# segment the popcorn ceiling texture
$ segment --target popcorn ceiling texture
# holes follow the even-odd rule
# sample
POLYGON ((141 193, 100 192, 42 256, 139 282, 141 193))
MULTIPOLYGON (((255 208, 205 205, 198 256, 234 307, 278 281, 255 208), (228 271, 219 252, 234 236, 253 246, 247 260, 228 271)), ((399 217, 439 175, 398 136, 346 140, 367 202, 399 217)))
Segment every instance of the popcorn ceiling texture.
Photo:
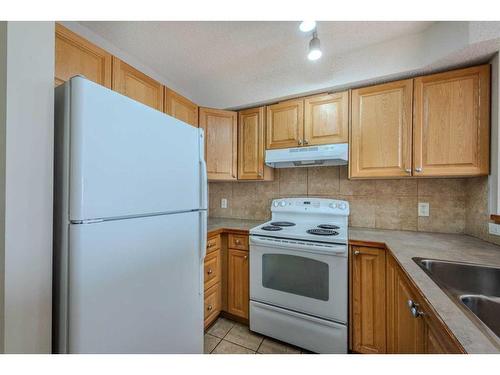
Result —
POLYGON ((210 182, 209 187, 209 216, 214 217, 265 220, 270 219, 270 206, 272 199, 284 197, 305 196, 340 199, 349 201, 351 210, 350 225, 354 227, 451 233, 467 233, 484 239, 484 229, 488 222, 484 221, 487 216, 487 178, 398 179, 390 180, 347 180, 347 166, 334 167, 275 169, 275 179, 271 182, 210 182), (417 202, 430 202, 430 217, 418 217, 417 202), (220 198, 228 199, 228 209, 220 209, 220 198), (471 211, 466 207, 474 207, 473 217, 466 218, 466 213, 471 211))

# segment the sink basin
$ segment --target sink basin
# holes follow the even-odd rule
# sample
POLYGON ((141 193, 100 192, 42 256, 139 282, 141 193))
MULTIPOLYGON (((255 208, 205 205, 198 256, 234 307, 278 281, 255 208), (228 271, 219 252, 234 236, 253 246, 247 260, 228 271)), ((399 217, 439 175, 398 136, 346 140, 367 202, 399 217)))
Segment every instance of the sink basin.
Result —
POLYGON ((455 303, 489 333, 500 339, 500 268, 491 267, 472 264, 421 258, 417 257, 413 259, 431 278, 444 292, 448 294, 455 303))

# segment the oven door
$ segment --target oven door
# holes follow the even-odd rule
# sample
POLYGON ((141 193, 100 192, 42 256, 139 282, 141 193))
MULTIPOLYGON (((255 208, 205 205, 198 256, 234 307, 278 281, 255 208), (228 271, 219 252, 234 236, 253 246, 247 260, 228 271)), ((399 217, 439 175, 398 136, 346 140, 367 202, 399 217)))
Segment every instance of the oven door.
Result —
POLYGON ((347 265, 347 245, 318 244, 275 238, 255 236, 250 236, 250 296, 251 300, 257 301, 324 318, 343 323, 347 323, 347 290, 348 286, 347 265))

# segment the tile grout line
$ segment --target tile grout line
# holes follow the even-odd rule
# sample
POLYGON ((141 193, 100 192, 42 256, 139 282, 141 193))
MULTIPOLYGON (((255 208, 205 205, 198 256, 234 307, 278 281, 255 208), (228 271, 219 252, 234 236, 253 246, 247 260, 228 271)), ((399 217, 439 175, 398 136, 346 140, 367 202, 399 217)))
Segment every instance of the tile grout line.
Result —
POLYGON ((262 346, 263 342, 265 339, 266 338, 263 338, 256 351, 256 353, 258 353, 261 346, 262 346))
MULTIPOLYGON (((248 350, 253 350, 244 346, 233 342, 229 340, 224 340, 230 343, 237 345, 244 348, 248 350)), ((231 328, 224 337, 224 339, 227 338, 226 337, 235 326, 236 328, 236 324, 233 324, 233 328, 232 326, 231 328)), ((264 340, 264 337, 262 337, 262 340, 257 349, 257 350, 254 351, 257 352, 258 348, 260 348, 261 345, 263 340, 264 340)))
MULTIPOLYGON (((223 337, 222 339, 221 337, 219 342, 209 354, 212 354, 215 350, 222 342, 223 340, 224 342, 224 339, 234 326, 234 324, 227 332, 223 337)), ((217 338, 219 337, 215 336, 213 337, 217 337, 217 338)))
POLYGON ((245 349, 246 350, 253 351, 251 352, 257 353, 257 352, 251 349, 239 344, 233 342, 228 340, 221 340, 221 342, 224 341, 237 346, 245 349))

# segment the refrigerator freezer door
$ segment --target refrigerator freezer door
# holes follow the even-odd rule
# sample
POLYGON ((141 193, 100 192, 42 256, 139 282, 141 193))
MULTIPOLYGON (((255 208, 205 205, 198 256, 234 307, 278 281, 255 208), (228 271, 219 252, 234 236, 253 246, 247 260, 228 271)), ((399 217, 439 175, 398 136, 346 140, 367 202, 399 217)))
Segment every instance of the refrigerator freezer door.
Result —
POLYGON ((126 97, 80 77, 76 77, 70 80, 70 111, 69 122, 70 130, 69 173, 70 199, 69 203, 70 221, 76 221, 144 215, 155 213, 176 212, 200 209, 203 203, 200 191, 201 161, 204 157, 199 146, 200 130, 126 97))
POLYGON ((99 223, 71 225, 70 232, 68 307, 67 349, 69 353, 203 353, 203 296, 198 293, 198 275, 202 263, 199 247, 202 240, 198 233, 200 212, 190 212, 177 214, 108 221, 99 223))

